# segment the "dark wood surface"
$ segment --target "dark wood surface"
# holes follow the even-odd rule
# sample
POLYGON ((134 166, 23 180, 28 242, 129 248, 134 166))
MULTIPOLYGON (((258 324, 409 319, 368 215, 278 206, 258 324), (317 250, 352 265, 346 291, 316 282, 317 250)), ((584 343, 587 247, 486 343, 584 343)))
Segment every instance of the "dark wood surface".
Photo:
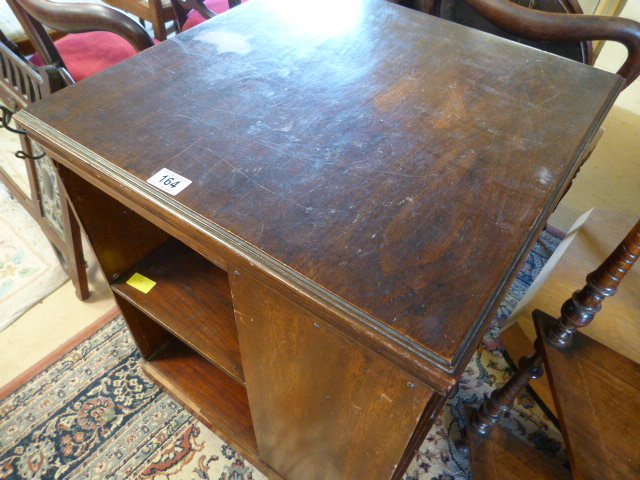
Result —
POLYGON ((174 340, 143 365, 146 373, 163 386, 174 385, 166 390, 187 407, 212 430, 236 447, 248 452, 257 452, 257 448, 246 389, 178 340, 174 340))
POLYGON ((565 441, 576 480, 599 480, 637 478, 640 471, 640 450, 638 446, 638 434, 640 427, 640 366, 578 331, 572 335, 572 345, 561 350, 556 348, 547 341, 544 333, 555 319, 541 312, 535 312, 537 334, 545 339, 542 343, 542 351, 565 441))
POLYGON ((171 240, 147 257, 112 286, 115 292, 144 312, 202 355, 217 365, 240 382, 245 383, 242 367, 230 288, 227 273, 209 262, 179 242, 171 240), (157 283, 147 294, 127 283, 134 273, 138 273, 157 283))
POLYGON ((573 478, 570 472, 556 460, 551 459, 531 445, 518 437, 499 424, 487 438, 475 432, 470 432, 468 439, 471 459, 471 468, 474 480, 569 480, 573 478))
POLYGON ((433 390, 414 377, 335 329, 321 318, 306 310, 244 270, 235 270, 230 276, 236 310, 240 345, 245 371, 250 407, 261 457, 286 479, 390 479, 396 471, 398 460, 415 452, 407 448, 417 421, 434 396, 433 390))
POLYGON ((342 311, 354 324, 371 331, 382 348, 402 350, 407 357, 457 375, 499 304, 513 276, 572 175, 579 157, 622 85, 618 77, 382 1, 353 2, 330 22, 320 22, 317 9, 254 0, 58 94, 46 105, 32 107, 19 118, 35 136, 45 135, 80 168, 112 186, 125 185, 149 211, 168 209, 185 220, 185 235, 210 235, 209 250, 230 249, 302 291, 312 299, 342 311), (144 182, 164 166, 192 180, 193 184, 173 199, 144 182))

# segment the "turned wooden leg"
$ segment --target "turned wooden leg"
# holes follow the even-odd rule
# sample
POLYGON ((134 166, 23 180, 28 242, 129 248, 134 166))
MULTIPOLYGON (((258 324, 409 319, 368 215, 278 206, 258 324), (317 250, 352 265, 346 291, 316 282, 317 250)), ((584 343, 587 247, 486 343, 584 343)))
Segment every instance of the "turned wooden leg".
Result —
POLYGON ((519 369, 509 380, 504 386, 493 391, 488 401, 482 404, 480 408, 476 410, 471 414, 470 419, 462 436, 464 439, 469 430, 481 435, 488 436, 496 425, 513 406, 516 398, 520 395, 531 379, 538 378, 543 375, 544 371, 542 364, 542 358, 536 347, 536 351, 532 356, 524 357, 519 361, 519 369))
MULTIPOLYGON (((570 344, 572 335, 576 330, 589 324, 601 308, 602 301, 607 297, 615 294, 621 281, 640 256, 640 220, 631 230, 622 242, 602 264, 599 268, 587 276, 587 282, 584 288, 574 293, 570 299, 565 302, 561 309, 561 316, 546 331, 547 340, 559 349, 570 344)), ((539 340, 535 344, 535 353, 528 357, 523 357, 519 363, 519 369, 504 386, 494 391, 488 400, 477 409, 468 414, 468 421, 460 441, 466 442, 467 434, 472 432, 487 437, 496 425, 513 406, 515 399, 520 395, 531 379, 538 378, 544 374, 542 364, 543 362, 539 340)), ((458 447, 465 447, 461 442, 458 447)))
POLYGON ((548 340, 558 348, 563 348, 570 344, 572 335, 576 330, 589 324, 593 319, 595 315, 601 308, 602 301, 607 297, 615 294, 620 283, 626 274, 637 260, 640 253, 640 220, 631 230, 622 242, 602 264, 599 268, 587 276, 587 282, 583 289, 575 292, 570 299, 565 302, 561 309, 561 316, 546 332, 548 340))

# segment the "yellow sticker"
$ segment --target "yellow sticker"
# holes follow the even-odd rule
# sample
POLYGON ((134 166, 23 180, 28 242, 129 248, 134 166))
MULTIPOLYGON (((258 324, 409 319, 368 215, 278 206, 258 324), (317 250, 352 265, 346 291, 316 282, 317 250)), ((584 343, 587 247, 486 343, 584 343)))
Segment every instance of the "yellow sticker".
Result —
POLYGON ((138 273, 134 273, 130 279, 126 283, 131 286, 146 294, 156 285, 156 282, 138 273))

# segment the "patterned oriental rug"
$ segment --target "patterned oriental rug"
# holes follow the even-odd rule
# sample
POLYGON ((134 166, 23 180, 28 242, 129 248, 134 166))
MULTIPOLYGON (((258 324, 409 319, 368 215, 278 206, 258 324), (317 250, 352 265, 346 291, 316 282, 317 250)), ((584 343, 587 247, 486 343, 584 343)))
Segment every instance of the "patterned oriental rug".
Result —
POLYGON ((13 199, 4 185, 0 183, 0 245, 0 332, 6 328, 29 309, 62 285, 68 278, 61 266, 53 248, 38 225, 17 201, 13 199))
MULTIPOLYGON (((122 318, 117 317, 56 361, 11 392, 0 391, 0 479, 147 479, 170 480, 265 480, 265 477, 146 378, 139 367, 140 358, 122 318)), ((503 384, 512 373, 506 363, 497 336, 499 329, 560 241, 558 236, 545 231, 526 262, 500 311, 492 329, 468 366, 458 386, 408 469, 405 480, 467 480, 471 479, 467 457, 458 453, 454 445, 464 418, 464 405, 481 403, 493 389, 503 384)), ((521 397, 504 424, 548 455, 561 458, 565 455, 560 434, 532 399, 525 395, 521 397)))

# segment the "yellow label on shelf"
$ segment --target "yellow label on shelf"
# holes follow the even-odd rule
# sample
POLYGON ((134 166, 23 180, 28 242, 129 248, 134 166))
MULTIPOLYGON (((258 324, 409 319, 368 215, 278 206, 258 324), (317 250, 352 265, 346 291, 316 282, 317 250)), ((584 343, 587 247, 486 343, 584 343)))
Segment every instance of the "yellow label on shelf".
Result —
POLYGON ((156 285, 156 282, 136 272, 126 283, 131 286, 146 294, 156 285))

